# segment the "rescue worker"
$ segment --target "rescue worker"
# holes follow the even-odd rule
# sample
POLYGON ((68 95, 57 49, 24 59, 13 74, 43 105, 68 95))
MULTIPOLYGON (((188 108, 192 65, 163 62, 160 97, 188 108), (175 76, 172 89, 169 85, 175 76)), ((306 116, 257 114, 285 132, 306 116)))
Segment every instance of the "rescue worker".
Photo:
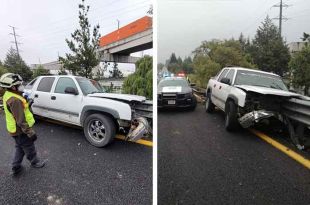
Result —
POLYGON ((0 81, 0 86, 6 90, 3 96, 3 105, 5 113, 6 124, 7 130, 12 137, 15 141, 15 153, 12 165, 12 172, 13 176, 17 175, 23 170, 22 163, 25 154, 30 163, 32 167, 36 168, 40 168, 44 167, 45 163, 39 160, 37 154, 34 143, 37 139, 37 135, 33 129, 33 126, 35 122, 33 115, 30 110, 28 104, 26 100, 22 95, 23 90, 22 79, 20 75, 11 73, 6 73, 1 76, 0 81))

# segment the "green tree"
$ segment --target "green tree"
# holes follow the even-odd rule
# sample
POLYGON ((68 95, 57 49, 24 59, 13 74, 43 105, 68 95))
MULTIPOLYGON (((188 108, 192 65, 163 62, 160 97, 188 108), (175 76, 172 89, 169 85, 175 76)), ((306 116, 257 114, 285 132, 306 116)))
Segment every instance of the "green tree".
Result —
POLYGON ((303 41, 310 42, 310 34, 304 32, 303 35, 303 37, 301 38, 303 41))
POLYGON ((157 66, 157 71, 160 72, 163 68, 165 65, 162 63, 158 63, 157 66))
POLYGON ((199 54, 195 56, 193 61, 194 73, 193 73, 191 81, 195 82, 198 87, 201 87, 206 88, 208 81, 211 77, 216 75, 217 71, 218 73, 221 68, 221 66, 220 64, 215 62, 208 57, 209 56, 199 54))
POLYGON ((169 63, 173 63, 171 64, 176 63, 178 62, 176 57, 175 53, 172 53, 169 60, 169 63))
POLYGON ((182 62, 182 60, 179 56, 179 62, 178 60, 175 54, 176 53, 172 53, 169 60, 168 59, 167 63, 168 61, 167 68, 170 72, 175 73, 179 71, 180 69, 181 71, 181 65, 179 64, 180 58, 182 62))
POLYGON ((89 22, 88 17, 89 6, 86 6, 84 0, 79 5, 79 28, 77 29, 71 34, 72 40, 66 39, 66 43, 71 51, 71 53, 67 53, 65 58, 60 56, 59 59, 62 62, 64 69, 69 70, 75 75, 80 75, 88 78, 92 78, 92 69, 100 63, 99 55, 98 57, 96 51, 99 47, 99 36, 100 38, 99 29, 99 25, 94 26, 92 35, 90 31, 91 25, 89 22))
POLYGON ((13 48, 10 48, 8 52, 4 61, 4 66, 5 66, 7 71, 11 73, 15 73, 20 74, 24 81, 26 81, 30 80, 32 76, 32 72, 29 67, 28 67, 24 61, 13 48))
POLYGON ((152 99, 153 84, 153 80, 152 75, 153 77, 153 70, 152 68, 153 64, 153 60, 151 56, 144 56, 144 57, 137 61, 136 64, 136 69, 135 73, 132 74, 127 77, 124 82, 122 87, 123 93, 140 95, 143 96, 147 97, 148 99, 152 99))
POLYGON ((306 45, 301 51, 294 53, 289 63, 289 67, 291 71, 292 75, 292 82, 295 87, 303 87, 304 89, 304 94, 307 95, 310 87, 310 45, 306 45))
POLYGON ((182 64, 182 67, 186 74, 191 74, 193 71, 193 62, 191 57, 189 56, 190 57, 185 57, 185 58, 182 64))
POLYGON ((118 65, 115 61, 114 63, 111 71, 109 71, 110 73, 110 77, 113 78, 121 78, 123 77, 123 73, 118 69, 118 65))
POLYGON ((273 72, 282 76, 288 69, 288 63, 290 59, 290 55, 288 47, 281 36, 280 36, 278 28, 272 23, 271 19, 267 16, 262 25, 258 28, 254 39, 251 46, 250 53, 253 58, 254 62, 260 70, 263 70, 269 72, 273 72))
POLYGON ((0 76, 1 76, 6 73, 8 72, 6 68, 4 66, 0 64, 0 76))
POLYGON ((45 69, 42 65, 40 65, 34 69, 33 72, 32 78, 36 78, 36 77, 44 75, 48 75, 50 74, 49 70, 45 69))
POLYGON ((220 40, 205 41, 197 48, 195 49, 194 54, 195 54, 193 62, 193 70, 192 81, 196 83, 199 87, 206 87, 208 81, 210 77, 214 76, 222 68, 228 66, 238 66, 250 68, 256 68, 252 61, 251 57, 243 49, 242 44, 239 40, 229 39, 231 40, 218 41, 220 40))

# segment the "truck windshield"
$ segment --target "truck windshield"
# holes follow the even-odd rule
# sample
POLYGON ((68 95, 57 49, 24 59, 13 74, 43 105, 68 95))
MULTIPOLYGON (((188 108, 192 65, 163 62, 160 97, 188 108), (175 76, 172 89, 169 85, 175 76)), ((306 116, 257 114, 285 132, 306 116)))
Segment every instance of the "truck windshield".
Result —
POLYGON ((76 79, 84 95, 86 95, 94 93, 104 93, 105 91, 104 89, 97 81, 88 79, 87 78, 77 77, 76 79))
POLYGON ((248 85, 264 87, 272 88, 282 90, 288 91, 287 87, 285 85, 280 77, 274 75, 263 73, 253 71, 239 70, 237 73, 234 85, 248 85))

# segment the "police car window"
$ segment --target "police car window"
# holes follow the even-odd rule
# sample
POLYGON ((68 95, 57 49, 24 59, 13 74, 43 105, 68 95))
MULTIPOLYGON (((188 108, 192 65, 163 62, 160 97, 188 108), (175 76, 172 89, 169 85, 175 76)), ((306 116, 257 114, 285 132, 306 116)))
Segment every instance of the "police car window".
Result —
POLYGON ((37 91, 46 92, 50 92, 55 79, 54 77, 43 77, 40 82, 38 86, 37 91))
POLYGON ((225 78, 226 73, 227 75, 228 69, 226 69, 224 70, 223 71, 220 75, 218 79, 219 83, 224 76, 225 78))
POLYGON ((232 83, 235 72, 234 68, 233 70, 232 68, 228 73, 226 77, 226 78, 230 79, 230 83, 232 83))
POLYGON ((64 77, 60 77, 58 81, 55 89, 55 93, 60 93, 64 94, 65 93, 65 89, 68 87, 72 87, 76 89, 77 90, 75 83, 71 78, 64 77))

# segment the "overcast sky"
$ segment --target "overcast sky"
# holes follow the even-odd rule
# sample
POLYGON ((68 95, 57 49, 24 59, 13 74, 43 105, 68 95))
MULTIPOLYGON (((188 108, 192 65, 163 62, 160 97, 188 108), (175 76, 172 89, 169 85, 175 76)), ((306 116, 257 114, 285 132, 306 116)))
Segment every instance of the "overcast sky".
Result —
MULTIPOLYGON (((184 57, 190 55, 193 50, 200 45, 203 40, 235 38, 238 38, 241 32, 247 37, 253 38, 258 27, 268 14, 270 18, 279 17, 279 7, 271 7, 276 4, 279 4, 280 0, 158 0, 158 61, 164 63, 170 56, 173 51, 178 56, 184 57)), ((282 34, 287 42, 300 41, 303 32, 310 32, 310 0, 282 0, 285 3, 291 6, 283 9, 283 15, 290 19, 282 24, 282 34)), ((278 19, 273 22, 278 26, 278 19)))
MULTIPOLYGON (((45 63, 57 60, 58 52, 61 57, 69 50, 65 42, 65 38, 69 38, 71 33, 74 31, 78 24, 78 5, 82 0, 51 0, 47 1, 37 0, 0 0, 0 60, 3 61, 8 50, 12 45, 15 49, 15 45, 9 42, 14 40, 13 36, 8 34, 13 30, 7 25, 17 26, 16 33, 21 36, 16 39, 22 44, 18 46, 21 51, 21 55, 27 64, 41 63, 45 63)), ((90 5, 89 19, 92 25, 99 23, 101 36, 117 29, 117 18, 120 22, 120 27, 145 16, 151 4, 151 0, 86 0, 86 4, 90 5)), ((151 54, 153 50, 148 50, 143 53, 151 54)), ((136 56, 142 55, 137 53, 136 56)))

